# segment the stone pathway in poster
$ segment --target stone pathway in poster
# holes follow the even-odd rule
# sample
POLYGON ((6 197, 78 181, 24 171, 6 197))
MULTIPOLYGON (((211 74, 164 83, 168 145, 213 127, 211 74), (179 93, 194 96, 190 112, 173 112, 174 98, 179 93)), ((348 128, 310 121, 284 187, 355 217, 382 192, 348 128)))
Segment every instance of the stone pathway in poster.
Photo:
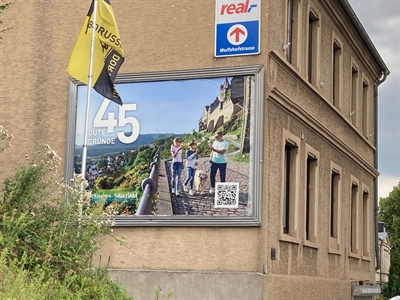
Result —
MULTIPOLYGON (((247 214, 246 207, 248 202, 249 164, 247 163, 234 161, 229 159, 228 163, 226 179, 227 182, 239 182, 240 192, 238 208, 214 208, 214 195, 209 194, 210 186, 210 180, 208 179, 202 195, 200 195, 197 191, 194 196, 190 196, 188 193, 183 191, 183 182, 186 177, 186 168, 182 171, 180 190, 179 189, 180 196, 171 195, 171 199, 173 212, 174 215, 190 215, 213 216, 246 216, 247 214)), ((210 164, 207 157, 205 158, 199 158, 199 163, 198 170, 205 170, 209 175, 210 164)), ((171 182, 170 161, 165 161, 168 179, 168 182, 171 182)), ((219 181, 219 173, 217 173, 216 180, 219 181)))

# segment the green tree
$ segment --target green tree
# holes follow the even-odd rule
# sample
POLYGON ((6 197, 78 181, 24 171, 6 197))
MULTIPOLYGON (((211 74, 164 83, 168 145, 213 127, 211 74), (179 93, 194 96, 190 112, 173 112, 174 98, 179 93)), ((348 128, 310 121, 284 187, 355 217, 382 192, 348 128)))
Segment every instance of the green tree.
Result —
POLYGON ((152 162, 157 149, 154 147, 151 148, 147 146, 143 145, 139 147, 137 156, 136 157, 133 165, 136 166, 140 165, 141 164, 146 164, 150 165, 151 161, 152 162))
POLYGON ((386 230, 388 233, 390 238, 391 246, 400 249, 400 183, 390 192, 388 197, 380 199, 379 208, 379 219, 387 224, 386 230))
POLYGON ((400 295, 400 251, 397 249, 393 249, 392 247, 391 254, 391 266, 389 272, 389 281, 383 286, 381 295, 386 299, 390 299, 390 298, 395 296, 400 295))
POLYGON ((379 219, 387 224, 386 229, 388 233, 390 241, 392 247, 391 252, 391 266, 389 272, 389 281, 382 287, 382 296, 387 299, 400 294, 400 182, 389 194, 389 196, 385 198, 380 198, 379 219))
POLYGON ((127 166, 132 166, 137 155, 137 150, 133 151, 127 151, 125 154, 125 158, 127 161, 127 166))

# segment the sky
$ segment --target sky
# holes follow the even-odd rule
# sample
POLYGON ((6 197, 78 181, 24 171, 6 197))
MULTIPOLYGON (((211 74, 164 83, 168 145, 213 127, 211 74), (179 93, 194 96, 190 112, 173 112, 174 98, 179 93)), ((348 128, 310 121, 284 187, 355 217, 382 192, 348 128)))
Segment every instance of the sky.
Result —
MULTIPOLYGON (((213 78, 149 82, 116 84, 116 87, 124 104, 122 107, 102 97, 94 91, 91 95, 88 131, 88 139, 104 137, 116 137, 118 133, 130 132, 135 125, 139 134, 166 133, 183 134, 198 131, 199 120, 205 110, 205 106, 210 105, 215 100, 219 93, 220 87, 226 78, 213 78)), ((81 145, 83 141, 84 123, 86 107, 87 86, 78 86, 77 138, 76 144, 81 145)), ((228 77, 229 82, 232 77, 228 77)))
POLYGON ((378 90, 378 170, 380 173, 378 191, 378 198, 387 197, 400 180, 400 0, 349 0, 349 2, 374 45, 388 68, 390 73, 385 82, 381 84, 378 90))

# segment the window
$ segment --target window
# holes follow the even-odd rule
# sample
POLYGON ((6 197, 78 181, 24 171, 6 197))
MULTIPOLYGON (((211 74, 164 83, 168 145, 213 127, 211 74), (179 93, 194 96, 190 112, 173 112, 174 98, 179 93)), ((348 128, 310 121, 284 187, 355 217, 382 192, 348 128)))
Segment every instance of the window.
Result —
POLYGON ((369 224, 368 226, 369 220, 369 193, 367 188, 363 188, 363 200, 362 205, 363 209, 362 214, 362 240, 363 238, 362 247, 362 253, 363 257, 369 257, 369 224))
POLYGON ((330 234, 329 245, 330 249, 336 250, 340 250, 340 217, 341 205, 340 201, 341 201, 340 197, 341 187, 340 185, 341 181, 341 174, 340 176, 341 171, 340 167, 332 163, 331 172, 331 182, 330 205, 330 227, 329 225, 330 234))
POLYGON ((361 121, 360 123, 361 127, 361 131, 364 137, 369 137, 368 130, 368 98, 369 86, 367 81, 363 80, 362 98, 361 107, 361 121))
POLYGON ((357 123, 358 113, 357 114, 358 106, 358 81, 359 79, 358 68, 357 66, 353 64, 352 66, 351 73, 351 111, 349 115, 351 119, 351 123, 355 126, 357 127, 357 123))
POLYGON ((350 229, 350 252, 354 254, 358 254, 358 238, 357 236, 358 230, 358 181, 355 179, 353 179, 351 185, 351 205, 350 224, 351 228, 350 229))
POLYGON ((333 64, 332 85, 332 103, 335 107, 339 108, 340 106, 341 90, 342 70, 342 51, 341 44, 336 37, 333 42, 333 64))
POLYGON ((306 164, 306 199, 305 204, 306 208, 305 221, 305 235, 306 241, 309 241, 315 243, 317 242, 317 234, 318 212, 318 171, 319 173, 318 161, 319 153, 307 145, 306 148, 307 155, 306 164))
POLYGON ((284 49, 286 53, 286 57, 287 61, 293 65, 293 66, 298 67, 298 54, 299 52, 298 47, 300 44, 300 33, 301 21, 300 23, 301 17, 301 8, 302 2, 299 0, 287 0, 287 28, 286 45, 284 45, 284 49))
POLYGON ((293 27, 294 23, 293 16, 293 0, 288 0, 287 3, 287 36, 285 49, 286 51, 286 57, 287 61, 291 63, 292 61, 292 56, 293 36, 293 27))
POLYGON ((298 158, 299 154, 299 150, 298 146, 299 142, 297 138, 292 136, 291 134, 287 133, 290 137, 284 139, 285 143, 284 146, 283 169, 283 210, 282 217, 283 233, 289 235, 293 237, 297 237, 298 229, 297 205, 298 185, 298 177, 299 166, 298 168, 299 160, 298 158))
POLYGON ((331 180, 331 191, 330 212, 330 236, 334 238, 338 238, 338 210, 339 190, 340 174, 335 170, 332 171, 331 180))
POLYGON ((319 47, 320 25, 320 21, 318 15, 314 9, 310 9, 309 13, 308 28, 308 64, 307 77, 309 82, 315 86, 317 86, 318 78, 318 72, 319 70, 318 66, 319 62, 318 56, 319 58, 319 47))

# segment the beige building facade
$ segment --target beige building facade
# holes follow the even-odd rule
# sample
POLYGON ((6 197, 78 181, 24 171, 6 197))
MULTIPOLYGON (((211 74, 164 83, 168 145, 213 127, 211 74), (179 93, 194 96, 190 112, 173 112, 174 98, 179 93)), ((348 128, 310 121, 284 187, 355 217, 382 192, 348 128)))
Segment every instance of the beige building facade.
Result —
MULTIPOLYGON (((222 70, 231 75, 252 75, 257 87, 251 89, 257 109, 253 111, 250 170, 251 176, 250 192, 253 203, 249 217, 227 218, 187 218, 161 217, 154 222, 148 218, 142 223, 139 217, 120 217, 114 230, 116 235, 125 239, 122 246, 112 238, 103 243, 99 253, 105 263, 109 258, 109 275, 123 283, 136 300, 154 298, 153 288, 157 285, 174 290, 174 299, 372 299, 381 291, 375 280, 376 257, 380 262, 377 234, 377 124, 378 88, 389 73, 388 69, 346 0, 295 0, 255 2, 260 10, 260 54, 214 58, 215 0, 193 1, 184 0, 142 1, 112 0, 112 4, 123 44, 126 59, 119 72, 120 78, 129 73, 143 78, 147 72, 167 74, 199 74, 204 71, 210 77, 222 70)), ((2 16, 2 22, 13 29, 3 35, 0 45, 0 124, 14 134, 14 150, 0 154, 1 180, 12 173, 37 143, 47 142, 68 162, 72 145, 69 140, 76 106, 73 101, 75 84, 65 71, 77 36, 91 1, 29 1, 14 2, 2 16)), ((65 165, 67 174, 72 167, 65 165)))

